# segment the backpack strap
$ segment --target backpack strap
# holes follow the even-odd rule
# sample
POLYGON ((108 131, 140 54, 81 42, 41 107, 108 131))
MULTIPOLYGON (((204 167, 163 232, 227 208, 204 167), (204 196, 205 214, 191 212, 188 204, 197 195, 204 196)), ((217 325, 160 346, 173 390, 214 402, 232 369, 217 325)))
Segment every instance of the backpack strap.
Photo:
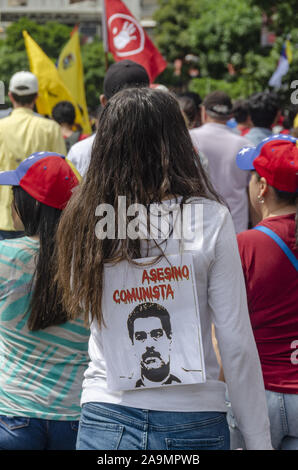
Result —
POLYGON ((286 244, 275 232, 268 228, 263 226, 257 226, 253 229, 263 232, 276 242, 283 251, 296 270, 297 272, 298 270, 298 260, 291 250, 290 249, 286 244))

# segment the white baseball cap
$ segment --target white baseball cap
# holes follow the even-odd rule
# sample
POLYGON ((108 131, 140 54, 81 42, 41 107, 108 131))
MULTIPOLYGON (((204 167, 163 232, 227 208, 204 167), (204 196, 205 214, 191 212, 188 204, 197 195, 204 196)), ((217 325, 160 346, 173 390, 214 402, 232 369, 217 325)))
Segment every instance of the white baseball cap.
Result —
POLYGON ((21 71, 14 74, 11 78, 9 86, 9 90, 19 96, 24 96, 34 94, 38 92, 38 81, 35 75, 28 71, 21 71))

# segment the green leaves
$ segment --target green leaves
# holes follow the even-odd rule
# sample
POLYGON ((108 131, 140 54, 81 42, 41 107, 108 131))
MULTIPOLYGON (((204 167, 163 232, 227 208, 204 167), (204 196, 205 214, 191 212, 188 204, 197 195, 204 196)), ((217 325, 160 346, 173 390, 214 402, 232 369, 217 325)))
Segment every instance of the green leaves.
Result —
MULTIPOLYGON (((26 53, 22 31, 26 30, 51 59, 56 62, 63 47, 70 38, 71 27, 55 22, 47 22, 43 26, 25 17, 9 26, 6 31, 6 39, 0 41, 0 79, 4 81, 6 91, 8 91, 8 86, 11 76, 16 72, 22 70, 29 70, 29 64, 26 53)), ((83 45, 81 49, 85 79, 86 95, 88 107, 95 110, 99 104, 99 96, 102 90, 103 80, 105 74, 104 55, 102 43, 98 38, 92 43, 83 45)), ((7 103, 9 102, 6 96, 7 103)))
POLYGON ((180 85, 184 77, 191 84, 191 88, 199 92, 203 96, 210 91, 220 88, 227 91, 233 97, 247 96, 256 91, 260 91, 268 88, 268 82, 277 65, 284 41, 287 33, 291 32, 293 48, 293 60, 288 74, 284 78, 285 88, 289 89, 289 83, 298 77, 298 47, 298 41, 297 0, 288 0, 281 2, 275 2, 271 0, 168 0, 159 0, 160 7, 155 16, 157 23, 155 30, 155 41, 169 62, 173 62, 177 58, 183 58, 188 54, 193 54, 199 58, 198 68, 200 73, 199 77, 191 80, 187 73, 187 64, 183 65, 180 83, 175 77, 171 77, 172 66, 169 66, 160 79, 169 80, 172 86, 180 85), (265 16, 265 12, 269 19, 269 29, 277 33, 277 40, 273 47, 261 47, 261 34, 262 26, 265 16))

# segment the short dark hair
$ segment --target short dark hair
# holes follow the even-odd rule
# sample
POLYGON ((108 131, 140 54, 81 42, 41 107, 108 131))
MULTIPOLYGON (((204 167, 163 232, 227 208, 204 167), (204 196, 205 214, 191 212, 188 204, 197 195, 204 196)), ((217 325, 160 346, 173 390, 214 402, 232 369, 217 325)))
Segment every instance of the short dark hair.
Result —
POLYGON ((70 125, 73 125, 75 121, 75 108, 71 102, 67 101, 60 101, 53 107, 52 112, 52 116, 55 121, 59 124, 66 123, 70 125))
POLYGON ((232 113, 232 102, 228 94, 222 91, 218 90, 207 95, 204 99, 202 104, 205 108, 207 113, 213 118, 222 121, 226 121, 231 117, 232 113))
POLYGON ((273 92, 259 92, 255 93, 249 97, 249 113, 254 126, 257 127, 270 128, 275 120, 277 113, 280 107, 279 102, 278 96, 273 92))
POLYGON ((249 116, 249 105, 248 100, 236 100, 233 106, 233 113, 234 117, 237 122, 238 123, 242 123, 246 121, 249 116))
POLYGON ((20 105, 24 105, 33 103, 37 96, 37 93, 32 94, 28 95, 17 95, 16 93, 12 92, 11 91, 13 99, 20 105))
POLYGON ((170 316, 168 311, 162 306, 156 303, 142 303, 136 307, 128 316, 127 325, 130 339, 133 343, 134 326, 134 322, 137 318, 141 318, 156 317, 160 319, 162 326, 165 331, 168 338, 171 339, 172 332, 171 329, 170 316))

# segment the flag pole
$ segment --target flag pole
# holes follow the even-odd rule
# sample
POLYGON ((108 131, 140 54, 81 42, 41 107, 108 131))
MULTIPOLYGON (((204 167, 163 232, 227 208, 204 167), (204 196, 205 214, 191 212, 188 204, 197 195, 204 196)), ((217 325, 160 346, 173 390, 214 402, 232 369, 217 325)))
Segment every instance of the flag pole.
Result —
POLYGON ((106 14, 105 1, 106 0, 102 0, 102 32, 103 42, 105 61, 105 71, 107 71, 108 67, 108 53, 109 49, 108 44, 107 23, 106 14))

